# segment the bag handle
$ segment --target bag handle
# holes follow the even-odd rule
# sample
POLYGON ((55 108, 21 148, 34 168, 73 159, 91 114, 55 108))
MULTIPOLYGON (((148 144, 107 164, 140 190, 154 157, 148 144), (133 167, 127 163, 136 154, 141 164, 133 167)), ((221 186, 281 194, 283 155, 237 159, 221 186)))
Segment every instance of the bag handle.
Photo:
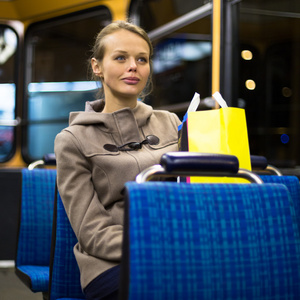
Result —
POLYGON ((190 112, 195 112, 197 109, 200 103, 200 93, 199 95, 196 91, 187 110, 186 114, 190 112))
POLYGON ((226 102, 223 98, 219 92, 215 92, 212 96, 217 102, 219 105, 219 106, 223 108, 228 107, 228 106, 226 102))
MULTIPOLYGON (((195 112, 197 109, 200 103, 200 94, 196 92, 195 92, 190 104, 187 110, 186 115, 186 117, 189 112, 195 112)), ((223 108, 228 107, 228 106, 226 102, 223 98, 219 92, 215 92, 212 96, 212 97, 219 105, 219 106, 223 108)))

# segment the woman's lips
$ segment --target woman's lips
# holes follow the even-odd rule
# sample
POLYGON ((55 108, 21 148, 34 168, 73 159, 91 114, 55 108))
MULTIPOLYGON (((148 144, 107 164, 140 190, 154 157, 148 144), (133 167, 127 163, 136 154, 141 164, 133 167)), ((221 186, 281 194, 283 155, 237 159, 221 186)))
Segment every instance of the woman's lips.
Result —
POLYGON ((140 81, 139 78, 135 77, 127 77, 123 79, 124 82, 130 85, 134 85, 138 83, 140 81))

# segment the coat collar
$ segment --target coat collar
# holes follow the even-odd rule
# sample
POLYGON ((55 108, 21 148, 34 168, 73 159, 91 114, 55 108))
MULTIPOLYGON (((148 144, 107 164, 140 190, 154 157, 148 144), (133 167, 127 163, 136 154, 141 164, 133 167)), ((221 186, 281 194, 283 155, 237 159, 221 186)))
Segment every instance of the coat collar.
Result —
POLYGON ((143 127, 151 116, 153 111, 152 107, 138 100, 136 107, 133 109, 128 108, 124 108, 115 112, 111 113, 101 113, 104 107, 104 100, 101 99, 90 102, 86 102, 85 112, 71 112, 70 115, 69 122, 70 126, 77 125, 94 125, 98 124, 99 126, 103 127, 105 131, 110 131, 121 130, 115 127, 126 127, 126 123, 129 123, 131 119, 135 121, 139 127, 143 127))

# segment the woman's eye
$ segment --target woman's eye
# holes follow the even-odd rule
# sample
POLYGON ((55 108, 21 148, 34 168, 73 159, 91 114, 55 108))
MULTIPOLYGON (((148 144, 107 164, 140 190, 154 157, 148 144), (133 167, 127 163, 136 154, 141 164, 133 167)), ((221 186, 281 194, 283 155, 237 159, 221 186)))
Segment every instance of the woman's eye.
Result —
POLYGON ((138 59, 138 61, 143 62, 147 62, 148 61, 147 58, 143 57, 142 57, 138 59))
POLYGON ((119 56, 115 58, 115 60, 119 60, 120 61, 125 60, 125 57, 123 56, 119 56))

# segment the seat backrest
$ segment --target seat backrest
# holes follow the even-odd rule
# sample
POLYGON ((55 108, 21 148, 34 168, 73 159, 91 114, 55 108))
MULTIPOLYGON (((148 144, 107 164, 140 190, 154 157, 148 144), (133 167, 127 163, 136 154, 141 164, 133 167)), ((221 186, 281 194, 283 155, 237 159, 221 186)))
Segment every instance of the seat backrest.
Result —
POLYGON ((126 201, 123 248, 123 260, 121 266, 121 293, 124 299, 154 299, 158 300, 190 299, 274 299, 279 296, 283 299, 298 299, 300 292, 300 246, 299 231, 294 219, 295 215, 294 209, 290 204, 290 196, 286 187, 278 184, 179 184, 168 182, 149 182, 141 184, 131 182, 126 184, 127 197, 126 201))
POLYGON ((22 195, 20 213, 20 217, 18 237, 16 257, 16 266, 25 265, 30 265, 49 266, 51 243, 52 226, 53 218, 54 196, 56 173, 56 169, 32 169, 34 170, 22 169, 22 195))
POLYGON ((57 192, 57 200, 55 204, 54 215, 51 256, 50 269, 50 280, 49 291, 50 295, 49 299, 51 300, 63 298, 71 298, 84 299, 80 283, 80 273, 73 251, 74 246, 77 242, 77 239, 71 226, 63 205, 60 195, 57 192))
POLYGON ((296 217, 299 228, 300 230, 300 185, 298 177, 294 176, 290 176, 284 175, 285 176, 267 175, 260 175, 260 176, 265 183, 280 183, 285 185, 288 189, 292 199, 294 207, 295 207, 296 217))

